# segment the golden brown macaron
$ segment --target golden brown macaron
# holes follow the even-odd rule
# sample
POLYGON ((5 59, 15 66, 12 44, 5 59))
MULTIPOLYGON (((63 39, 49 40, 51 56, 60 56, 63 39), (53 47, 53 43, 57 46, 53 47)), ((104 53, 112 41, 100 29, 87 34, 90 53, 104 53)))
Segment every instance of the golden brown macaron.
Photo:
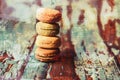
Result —
POLYGON ((36 17, 37 19, 42 22, 50 23, 54 23, 60 21, 61 17, 61 13, 57 10, 46 8, 39 8, 38 10, 37 8, 36 17))
POLYGON ((50 30, 40 29, 38 30, 37 28, 36 32, 40 35, 45 36, 52 36, 50 37, 55 36, 59 33, 59 30, 52 30, 48 29, 50 30))
POLYGON ((38 22, 36 24, 36 30, 42 29, 49 30, 59 30, 60 27, 58 23, 53 23, 49 24, 51 23, 38 22))
POLYGON ((58 61, 60 59, 60 55, 56 55, 51 57, 46 57, 40 56, 37 54, 35 54, 35 58, 40 61, 43 62, 51 62, 58 61))
POLYGON ((35 52, 35 54, 39 55, 37 56, 45 57, 49 57, 54 56, 59 54, 60 52, 59 48, 51 49, 47 49, 38 47, 35 52))
POLYGON ((53 48, 57 48, 61 45, 61 41, 60 37, 56 36, 57 37, 51 37, 38 35, 36 39, 36 45, 39 47, 43 48, 47 48, 52 49, 53 48))

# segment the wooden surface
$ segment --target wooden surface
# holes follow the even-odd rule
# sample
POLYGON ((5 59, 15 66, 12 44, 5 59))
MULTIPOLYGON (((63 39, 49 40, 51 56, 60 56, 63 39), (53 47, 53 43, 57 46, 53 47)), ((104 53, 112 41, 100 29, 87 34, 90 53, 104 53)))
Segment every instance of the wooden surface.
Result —
POLYGON ((14 0, 16 1, 10 0, 0 0, 0 80, 41 80, 45 79, 50 80, 120 80, 120 32, 119 34, 120 28, 120 11, 119 13, 120 5, 119 0, 66 0, 60 1, 62 0, 32 0, 28 1, 24 0, 14 0), (44 63, 36 60, 34 56, 34 52, 36 48, 35 42, 36 38, 35 26, 36 22, 35 16, 35 12, 38 7, 46 7, 56 9, 61 11, 62 15, 62 19, 59 23, 61 27, 60 33, 61 41, 62 39, 62 44, 60 48, 61 52, 60 55, 61 59, 59 61, 52 63, 44 63))

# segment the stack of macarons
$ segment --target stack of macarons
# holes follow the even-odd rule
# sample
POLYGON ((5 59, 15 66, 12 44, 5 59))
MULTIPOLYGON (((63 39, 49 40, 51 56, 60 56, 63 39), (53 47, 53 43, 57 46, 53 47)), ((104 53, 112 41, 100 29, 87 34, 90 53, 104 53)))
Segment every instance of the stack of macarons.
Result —
POLYGON ((36 59, 41 61, 44 62, 49 62, 58 60, 60 51, 59 48, 61 44, 61 40, 59 36, 57 36, 59 32, 60 28, 59 24, 56 22, 60 21, 61 17, 61 13, 57 10, 46 8, 39 8, 36 13, 36 18, 38 21, 36 24, 36 31, 38 35, 36 39, 37 50, 36 48, 35 53, 35 57, 36 59))

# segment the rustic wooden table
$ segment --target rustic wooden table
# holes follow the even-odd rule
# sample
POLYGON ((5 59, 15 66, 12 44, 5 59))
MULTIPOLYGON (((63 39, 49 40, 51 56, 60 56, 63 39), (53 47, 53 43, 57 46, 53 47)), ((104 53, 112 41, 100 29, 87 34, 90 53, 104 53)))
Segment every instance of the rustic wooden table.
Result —
POLYGON ((120 5, 119 0, 84 0, 86 1, 80 0, 63 0, 65 1, 57 0, 32 0, 28 1, 24 0, 14 0, 16 1, 8 0, 0 0, 0 80, 56 80, 120 80, 120 27, 119 29, 120 23, 120 15, 119 17, 120 11, 119 13, 120 5), (52 63, 45 63, 38 61, 34 58, 34 54, 36 47, 35 42, 37 34, 36 35, 35 28, 35 12, 38 7, 47 7, 56 9, 61 11, 62 15, 62 19, 59 23, 61 26, 60 35, 62 42, 62 44, 60 48, 61 49, 61 53, 60 54, 61 58, 59 61, 52 63))

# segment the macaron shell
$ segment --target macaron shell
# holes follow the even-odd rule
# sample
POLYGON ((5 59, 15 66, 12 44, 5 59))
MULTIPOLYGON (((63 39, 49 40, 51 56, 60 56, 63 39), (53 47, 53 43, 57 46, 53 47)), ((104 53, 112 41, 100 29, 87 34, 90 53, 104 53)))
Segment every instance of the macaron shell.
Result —
POLYGON ((60 27, 58 23, 53 23, 49 24, 51 23, 38 22, 36 25, 36 30, 43 29, 45 29, 50 30, 48 29, 53 30, 56 29, 54 30, 59 30, 60 27))
POLYGON ((46 49, 38 47, 35 51, 35 54, 39 55, 37 56, 45 57, 49 57, 54 56, 59 54, 60 52, 59 48, 51 49, 46 49))
POLYGON ((49 62, 58 61, 60 59, 60 55, 57 55, 53 57, 41 57, 35 54, 35 58, 40 61, 43 62, 49 62))
POLYGON ((55 30, 52 30, 48 29, 50 30, 40 29, 36 29, 36 31, 39 35, 46 36, 55 36, 59 33, 59 29, 57 30, 53 29, 55 30))
POLYGON ((54 23, 60 21, 61 17, 61 13, 57 10, 45 8, 39 8, 36 13, 36 17, 39 21, 49 23, 54 23))
POLYGON ((61 44, 61 40, 58 36, 54 37, 40 36, 39 34, 36 39, 36 44, 38 47, 45 48, 52 48, 50 49, 54 48, 58 48, 61 44))

